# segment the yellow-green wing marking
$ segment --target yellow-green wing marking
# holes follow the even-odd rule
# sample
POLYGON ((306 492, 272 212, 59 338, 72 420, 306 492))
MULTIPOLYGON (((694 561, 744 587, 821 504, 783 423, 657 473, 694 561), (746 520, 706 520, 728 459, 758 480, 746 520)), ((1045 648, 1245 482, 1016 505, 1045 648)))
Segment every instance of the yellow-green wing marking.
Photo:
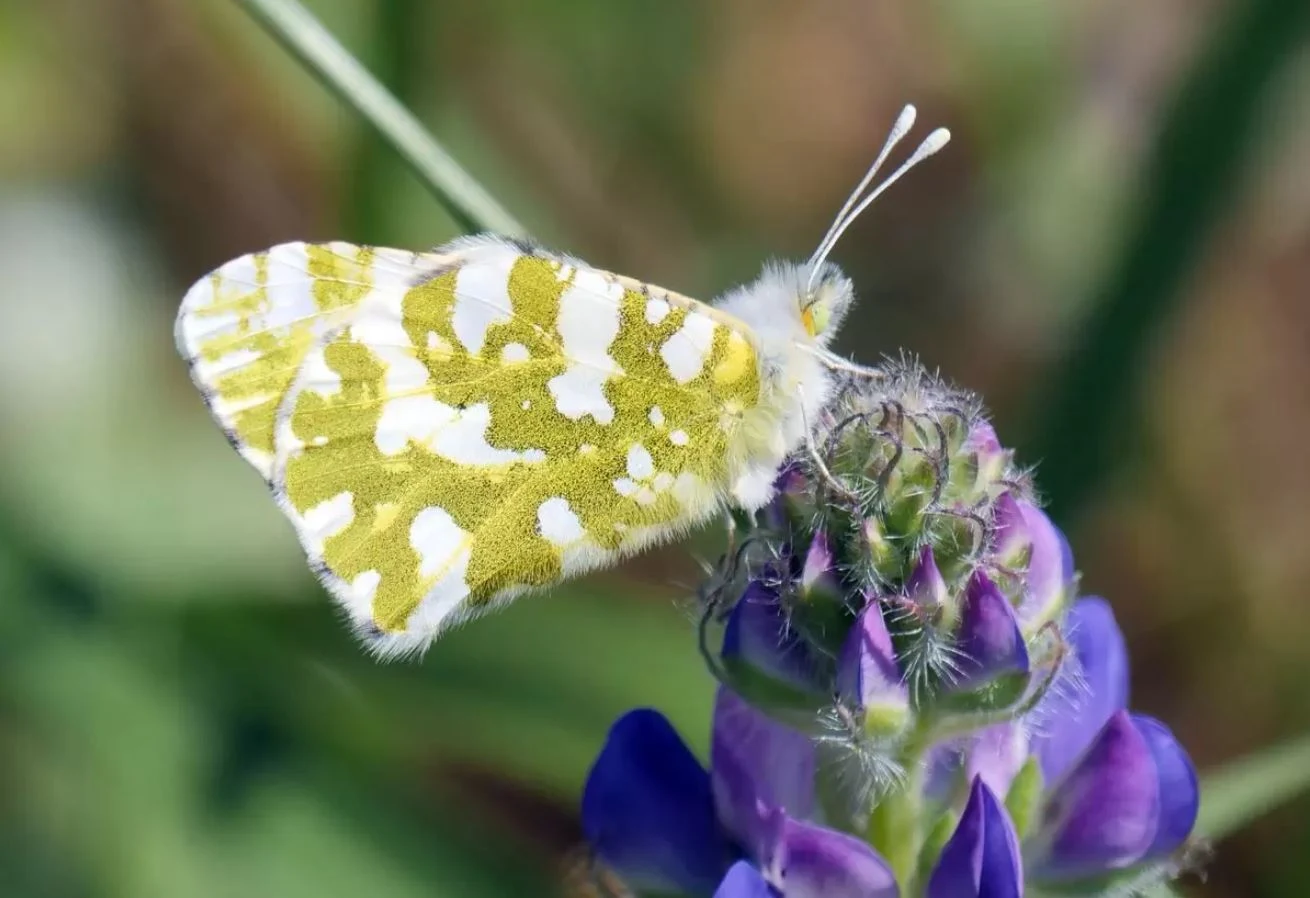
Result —
MULTIPOLYGON (((265 288, 264 330, 287 319, 260 358, 297 357, 298 365, 270 362, 261 376, 257 422, 236 405, 211 403, 243 451, 252 436, 268 447, 266 396, 281 390, 272 438, 271 482, 320 576, 379 653, 419 650, 445 628, 521 593, 596 567, 704 520, 721 508, 730 487, 730 445, 741 418, 761 400, 756 355, 747 327, 697 302, 583 265, 492 238, 475 238, 418 256, 339 245, 300 248, 306 259, 336 256, 332 275, 307 269, 265 288), (316 292, 350 299, 348 311, 311 311, 316 292), (281 310, 283 290, 295 305, 281 310)), ((292 257, 280 247, 270 257, 292 257)))
POLYGON ((402 289, 424 265, 442 265, 441 257, 384 249, 363 248, 341 243, 317 245, 293 243, 234 259, 195 284, 183 300, 176 326, 177 345, 212 412, 237 450, 266 477, 270 476, 274 451, 273 438, 276 413, 311 346, 327 331, 348 321, 359 301, 376 285, 384 289, 402 289))

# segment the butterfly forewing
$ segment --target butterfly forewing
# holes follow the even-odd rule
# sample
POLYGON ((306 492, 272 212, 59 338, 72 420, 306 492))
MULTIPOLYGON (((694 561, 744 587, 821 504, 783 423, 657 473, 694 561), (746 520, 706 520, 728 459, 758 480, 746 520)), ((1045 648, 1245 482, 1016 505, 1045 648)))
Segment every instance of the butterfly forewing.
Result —
POLYGON ((431 255, 352 247, 289 245, 225 265, 208 301, 184 307, 178 334, 211 407, 244 455, 266 473, 321 577, 380 651, 399 652, 421 647, 445 627, 522 592, 598 566, 704 519, 718 510, 728 487, 730 442, 740 414, 759 403, 760 383, 749 329, 696 302, 577 263, 493 239, 463 240, 431 255))

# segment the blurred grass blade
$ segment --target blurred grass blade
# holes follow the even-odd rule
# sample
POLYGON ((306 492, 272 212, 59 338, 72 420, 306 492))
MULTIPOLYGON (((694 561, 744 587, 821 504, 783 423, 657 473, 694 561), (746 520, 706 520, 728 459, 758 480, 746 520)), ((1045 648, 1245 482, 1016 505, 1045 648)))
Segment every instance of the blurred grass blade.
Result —
POLYGON ((464 230, 471 232, 487 230, 510 236, 525 235, 524 227, 476 182, 435 140, 407 110, 296 0, 238 0, 244 8, 343 101, 357 111, 400 155, 464 230))
POLYGON ((1141 181, 1143 196, 1120 259, 1112 268, 1061 370, 1055 371, 1051 393, 1041 398, 1045 405, 1029 423, 1036 432, 1023 444, 1024 454, 1041 464, 1041 481, 1053 517, 1060 522, 1097 490, 1124 445, 1123 431, 1144 360, 1159 329, 1175 311, 1184 294, 1183 285, 1228 206, 1254 148, 1252 139, 1265 91, 1278 73, 1302 51, 1310 26, 1310 4, 1303 0, 1251 0, 1227 6, 1229 12, 1218 21, 1209 44, 1167 114, 1141 181))
POLYGON ((1202 801, 1198 830, 1202 835, 1216 839, 1227 835, 1310 788, 1310 733, 1276 746, 1260 750, 1244 758, 1230 763, 1203 778, 1201 790, 1202 801))

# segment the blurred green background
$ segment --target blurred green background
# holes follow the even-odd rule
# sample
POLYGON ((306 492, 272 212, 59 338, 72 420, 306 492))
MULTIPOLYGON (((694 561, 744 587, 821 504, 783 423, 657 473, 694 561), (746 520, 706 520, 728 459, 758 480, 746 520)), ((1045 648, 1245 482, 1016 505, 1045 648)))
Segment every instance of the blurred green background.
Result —
MULTIPOLYGON (((1131 641, 1136 706, 1169 722, 1203 769, 1310 728, 1310 463, 1310 5, 1301 0, 825 0, 821 4, 754 0, 311 0, 306 4, 437 133, 456 156, 544 242, 610 268, 706 298, 753 274, 766 255, 806 256, 906 100, 919 104, 921 123, 951 127, 953 144, 889 193, 847 236, 834 257, 855 278, 862 301, 840 347, 867 362, 903 347, 989 400, 1004 438, 1031 464, 1073 543, 1087 591, 1109 596, 1131 641)), ((0 718, 0 897, 119 898, 549 895, 578 840, 576 794, 611 719, 631 705, 657 705, 703 748, 711 695, 682 605, 714 533, 515 607, 440 642, 421 663, 377 665, 361 654, 306 570, 289 527, 211 422, 172 347, 172 317, 188 283, 229 258, 282 240, 335 238, 420 248, 448 240, 458 229, 394 155, 229 0, 0 0, 0 718)), ((1300 800, 1219 843, 1207 880, 1184 881, 1182 891, 1205 896, 1300 895, 1310 879, 1310 804, 1300 800)))

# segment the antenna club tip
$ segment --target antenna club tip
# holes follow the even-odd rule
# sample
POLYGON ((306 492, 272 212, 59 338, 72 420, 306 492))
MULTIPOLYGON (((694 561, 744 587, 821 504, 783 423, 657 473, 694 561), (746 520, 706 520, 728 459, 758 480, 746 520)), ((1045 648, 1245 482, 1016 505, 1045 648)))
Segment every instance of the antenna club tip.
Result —
POLYGON ((924 140, 924 147, 927 152, 936 152, 948 144, 951 138, 951 132, 945 128, 937 128, 924 140))

